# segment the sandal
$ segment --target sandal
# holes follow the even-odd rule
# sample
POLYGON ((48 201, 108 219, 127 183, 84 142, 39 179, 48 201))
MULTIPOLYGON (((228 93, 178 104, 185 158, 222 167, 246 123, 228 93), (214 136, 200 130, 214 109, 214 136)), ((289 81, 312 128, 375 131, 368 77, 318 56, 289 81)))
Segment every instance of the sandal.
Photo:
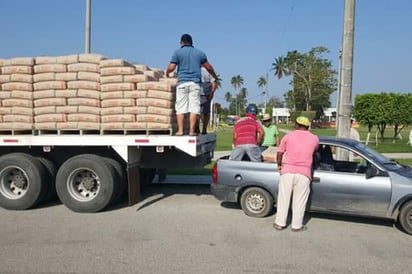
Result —
POLYGON ((273 227, 277 230, 280 231, 284 229, 286 228, 283 226, 281 226, 275 223, 273 223, 273 227))
POLYGON ((198 136, 198 133, 193 132, 188 135, 190 136, 198 136))
POLYGON ((297 228, 292 228, 291 231, 294 232, 302 232, 307 230, 307 227, 305 226, 300 227, 302 228, 299 228, 295 229, 297 228))
POLYGON ((175 136, 183 136, 183 132, 177 132, 176 131, 175 136))

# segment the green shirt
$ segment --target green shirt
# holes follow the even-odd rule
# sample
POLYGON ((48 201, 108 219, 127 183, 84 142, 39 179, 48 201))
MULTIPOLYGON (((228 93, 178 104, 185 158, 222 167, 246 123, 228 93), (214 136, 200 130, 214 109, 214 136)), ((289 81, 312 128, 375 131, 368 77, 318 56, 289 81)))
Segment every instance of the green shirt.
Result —
POLYGON ((276 145, 276 141, 275 136, 276 136, 278 135, 278 131, 276 126, 272 124, 268 127, 267 127, 264 125, 262 125, 265 135, 264 136, 264 140, 262 144, 262 146, 274 146, 276 145))

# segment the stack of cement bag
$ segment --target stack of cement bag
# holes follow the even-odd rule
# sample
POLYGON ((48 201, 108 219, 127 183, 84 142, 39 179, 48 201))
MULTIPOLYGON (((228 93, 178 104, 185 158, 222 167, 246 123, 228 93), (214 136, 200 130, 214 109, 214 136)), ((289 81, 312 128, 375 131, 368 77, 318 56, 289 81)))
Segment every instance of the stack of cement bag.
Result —
POLYGON ((164 78, 163 71, 149 68, 145 65, 133 65, 121 59, 110 59, 98 54, 80 54, 54 57, 16 58, 4 60, 0 60, 0 130, 34 130, 39 133, 46 131, 54 131, 59 132, 72 130, 87 131, 98 131, 103 134, 119 130, 125 132, 139 130, 153 131, 164 130, 171 132, 175 125, 174 109, 176 78, 164 78))
POLYGON ((0 130, 32 130, 34 121, 33 102, 33 70, 34 58, 12 58, 14 59, 0 60, 0 130))

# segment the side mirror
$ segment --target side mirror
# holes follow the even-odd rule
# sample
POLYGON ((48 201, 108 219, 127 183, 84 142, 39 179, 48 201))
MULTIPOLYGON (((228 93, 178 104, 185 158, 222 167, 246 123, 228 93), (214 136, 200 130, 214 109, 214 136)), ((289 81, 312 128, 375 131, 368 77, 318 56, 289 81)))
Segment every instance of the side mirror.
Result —
POLYGON ((378 175, 379 172, 378 169, 372 166, 369 166, 366 170, 366 179, 372 178, 373 177, 377 175, 378 175))

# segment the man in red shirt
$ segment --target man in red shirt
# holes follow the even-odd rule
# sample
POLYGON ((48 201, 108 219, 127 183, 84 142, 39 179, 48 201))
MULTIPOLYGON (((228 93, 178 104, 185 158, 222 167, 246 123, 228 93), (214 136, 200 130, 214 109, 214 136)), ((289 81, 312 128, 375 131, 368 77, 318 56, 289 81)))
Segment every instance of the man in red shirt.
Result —
POLYGON ((251 161, 257 162, 261 161, 261 152, 259 147, 262 142, 264 137, 264 133, 263 129, 259 123, 255 120, 256 114, 256 107, 252 105, 248 105, 246 112, 245 117, 238 120, 234 127, 233 132, 233 145, 234 149, 231 154, 229 159, 241 161, 245 154, 249 157, 251 161))
POLYGON ((319 138, 308 130, 310 125, 310 121, 307 117, 301 116, 296 119, 295 130, 285 135, 282 139, 278 148, 277 155, 277 159, 278 169, 280 173, 280 178, 278 190, 276 219, 273 225, 275 229, 280 230, 285 228, 289 209, 290 199, 293 192, 292 207, 292 221, 291 228, 293 232, 303 231, 307 229, 303 224, 303 219, 306 206, 310 191, 310 184, 312 176, 312 165, 314 152, 318 150, 319 142, 319 138))

